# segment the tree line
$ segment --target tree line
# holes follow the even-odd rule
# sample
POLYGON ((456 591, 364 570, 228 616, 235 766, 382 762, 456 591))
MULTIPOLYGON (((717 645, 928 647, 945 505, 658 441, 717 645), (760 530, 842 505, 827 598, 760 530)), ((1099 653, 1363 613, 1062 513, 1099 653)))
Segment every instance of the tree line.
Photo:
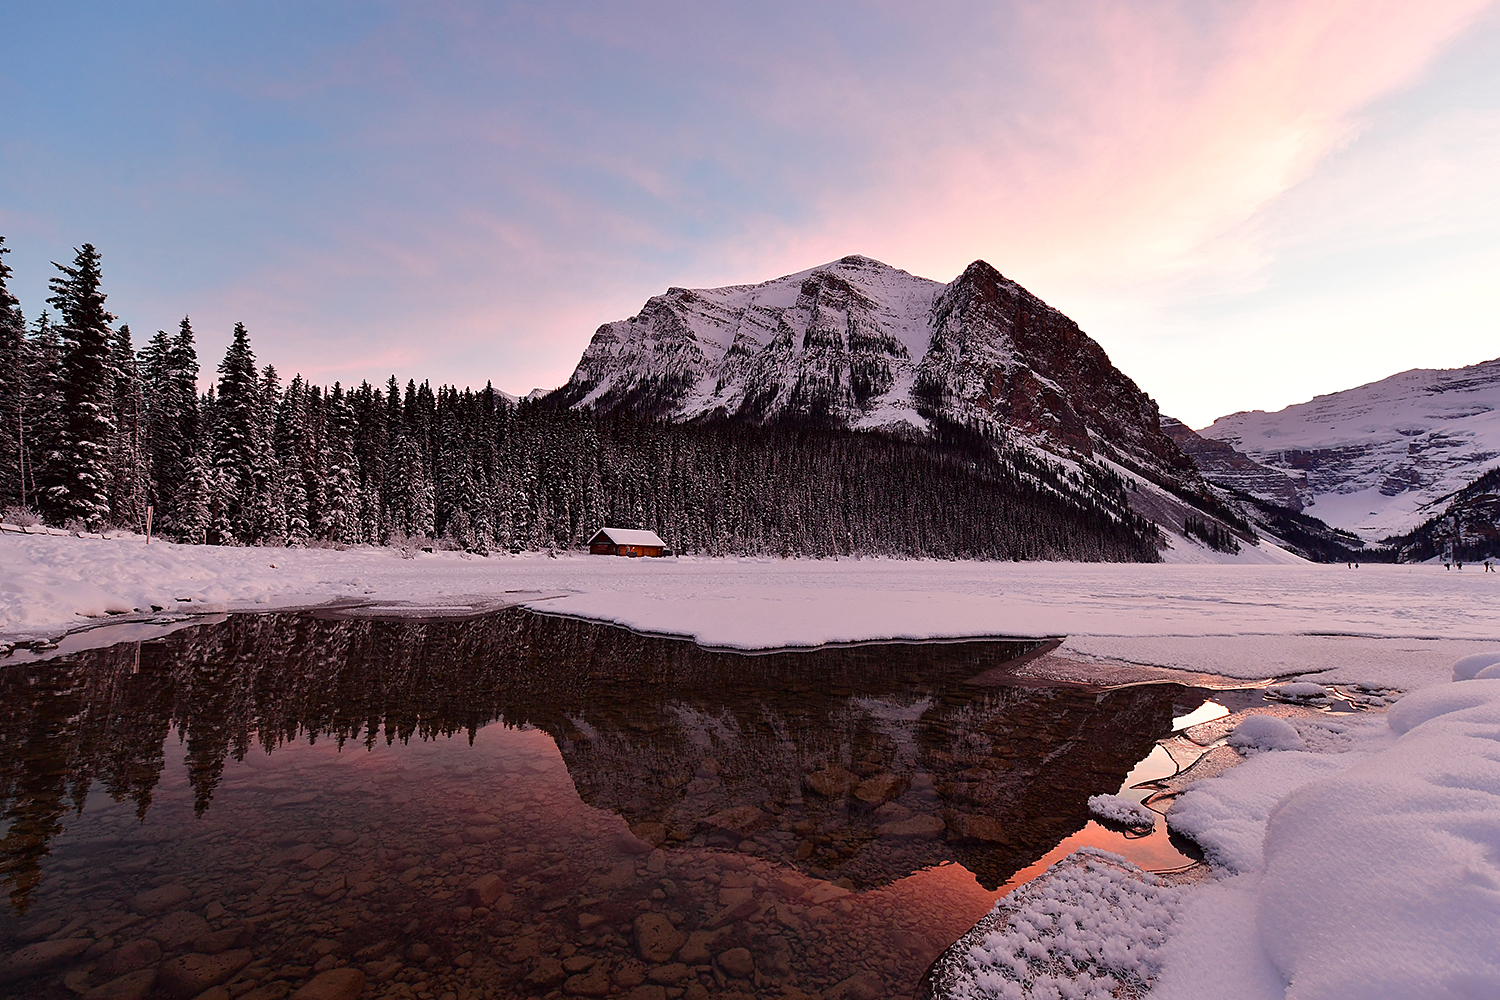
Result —
POLYGON ((676 424, 622 412, 606 413, 508 397, 488 385, 482 390, 419 383, 322 387, 257 364, 247 329, 239 323, 206 391, 200 392, 196 336, 189 318, 134 349, 131 331, 105 309, 99 252, 86 243, 51 281, 47 310, 28 324, 11 292, 0 241, 0 507, 70 528, 142 528, 149 505, 160 533, 184 542, 224 544, 428 544, 477 552, 578 548, 601 525, 653 528, 679 552, 821 556, 865 554, 1002 559, 1155 560, 1157 527, 1131 512, 1122 481, 1101 470, 1066 471, 969 428, 945 426, 932 443, 814 426, 766 426, 726 422, 676 424))

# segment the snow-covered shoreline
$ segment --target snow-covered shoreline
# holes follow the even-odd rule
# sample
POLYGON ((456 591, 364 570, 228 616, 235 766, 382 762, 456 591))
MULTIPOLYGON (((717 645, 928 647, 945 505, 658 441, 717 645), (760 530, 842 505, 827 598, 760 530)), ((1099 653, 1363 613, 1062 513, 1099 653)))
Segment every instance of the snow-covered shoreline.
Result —
POLYGON ((1264 730, 1242 742, 1251 756, 1245 763, 1190 786, 1167 811, 1168 824, 1203 845, 1211 871, 1207 882, 1177 885, 1142 872, 1120 857, 1087 849, 1067 857, 998 905, 935 966, 935 995, 956 1000, 1050 996, 1100 998, 1144 993, 1167 1000, 1321 998, 1482 998, 1500 995, 1500 769, 1492 748, 1500 713, 1500 678, 1478 678, 1431 686, 1400 701, 1390 712, 1340 719, 1304 716, 1296 724, 1253 714, 1235 731, 1264 730), (1285 739, 1264 738, 1284 729, 1285 739))
MULTIPOLYGON (((752 649, 878 639, 952 638, 976 635, 1109 637, 1117 641, 1101 654, 1146 662, 1172 651, 1149 647, 1166 636, 1179 644, 1178 658, 1200 656, 1210 636, 1348 636, 1425 641, 1490 640, 1500 635, 1500 587, 1494 574, 1448 572, 1433 566, 1224 565, 970 562, 925 560, 623 559, 572 553, 475 556, 454 552, 421 552, 409 560, 391 548, 326 549, 186 546, 128 535, 85 538, 0 533, 0 634, 62 632, 91 618, 163 610, 262 610, 346 600, 458 605, 523 592, 567 595, 546 603, 549 611, 622 624, 643 631, 688 636, 705 645, 752 649)), ((1283 663, 1254 677, 1291 673, 1283 663)))

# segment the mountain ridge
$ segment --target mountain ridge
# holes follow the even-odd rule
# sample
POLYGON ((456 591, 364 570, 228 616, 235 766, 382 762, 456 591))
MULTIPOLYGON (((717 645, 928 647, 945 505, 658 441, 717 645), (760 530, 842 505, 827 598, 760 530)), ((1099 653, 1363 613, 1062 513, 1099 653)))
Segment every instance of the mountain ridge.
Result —
POLYGON ((1438 513, 1438 506, 1500 463, 1500 358, 1454 369, 1414 369, 1274 411, 1253 410, 1224 415, 1196 433, 1230 446, 1255 462, 1289 477, 1307 513, 1373 541, 1412 530, 1438 513))
POLYGON ((851 256, 768 281, 709 289, 672 288, 649 299, 637 315, 599 326, 569 381, 554 394, 563 405, 622 408, 677 420, 722 417, 764 422, 801 420, 858 430, 874 429, 919 436, 934 434, 942 423, 978 427, 1064 458, 1111 458, 1197 492, 1207 492, 1195 466, 1162 430, 1157 403, 1111 363, 1103 348, 1065 315, 982 261, 976 261, 946 285, 862 256, 851 256))

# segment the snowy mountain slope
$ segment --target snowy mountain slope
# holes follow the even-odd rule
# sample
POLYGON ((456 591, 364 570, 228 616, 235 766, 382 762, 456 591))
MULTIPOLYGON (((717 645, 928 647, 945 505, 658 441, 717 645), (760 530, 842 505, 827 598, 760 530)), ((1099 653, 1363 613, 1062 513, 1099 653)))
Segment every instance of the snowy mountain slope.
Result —
POLYGON ((946 286, 858 255, 760 284, 700 290, 673 288, 649 300, 638 315, 599 327, 568 383, 554 395, 559 403, 648 413, 683 420, 717 415, 763 421, 809 421, 854 429, 881 428, 923 437, 947 425, 976 427, 1014 444, 1069 458, 1113 457, 1196 494, 1207 492, 1195 466, 1161 430, 1158 408, 1074 322, 979 260, 946 286))
POLYGON ((1257 462, 1290 475, 1309 514, 1372 541, 1408 530, 1437 513, 1434 504, 1471 482, 1500 462, 1500 358, 1464 368, 1448 370, 1413 370, 1346 391, 1324 395, 1276 412, 1248 411, 1221 417, 1199 434, 1226 443, 1257 462))
POLYGON ((712 414, 765 418, 788 415, 824 418, 852 426, 906 425, 925 431, 928 422, 917 414, 909 399, 916 361, 925 353, 928 333, 913 317, 925 317, 942 285, 858 256, 763 283, 696 290, 675 287, 649 300, 636 317, 601 325, 561 394, 569 402, 640 410, 686 419, 712 414))

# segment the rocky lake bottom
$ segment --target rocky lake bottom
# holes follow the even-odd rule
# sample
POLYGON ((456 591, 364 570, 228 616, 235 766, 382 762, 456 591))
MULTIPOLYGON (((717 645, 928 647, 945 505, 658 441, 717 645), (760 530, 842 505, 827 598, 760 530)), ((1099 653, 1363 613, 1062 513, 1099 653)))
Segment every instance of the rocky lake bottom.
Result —
POLYGON ((0 996, 105 1000, 325 1000, 376 997, 465 1000, 517 997, 820 997, 826 1000, 910 996, 935 958, 988 910, 999 892, 1081 842, 1120 851, 1148 868, 1187 862, 1163 832, 1139 838, 1090 821, 1086 798, 1143 778, 1174 720, 1202 703, 1204 692, 1165 683, 1107 691, 996 680, 1036 643, 995 641, 873 645, 747 656, 516 609, 460 621, 373 621, 308 614, 241 615, 147 640, 0 667, 0 877, 0 996))

